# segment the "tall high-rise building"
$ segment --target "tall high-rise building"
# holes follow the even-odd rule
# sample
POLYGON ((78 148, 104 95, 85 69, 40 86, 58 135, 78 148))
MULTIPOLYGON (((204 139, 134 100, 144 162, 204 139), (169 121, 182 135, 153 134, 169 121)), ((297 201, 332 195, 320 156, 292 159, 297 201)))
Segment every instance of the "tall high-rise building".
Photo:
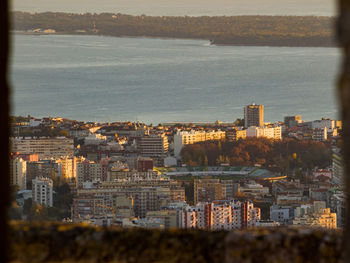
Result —
POLYGON ((18 186, 20 190, 22 190, 26 189, 26 164, 27 162, 21 158, 17 158, 19 157, 11 159, 10 164, 10 184, 12 185, 16 185, 18 186))
POLYGON ((247 128, 251 126, 257 126, 255 127, 263 126, 264 124, 264 106, 262 105, 257 105, 254 103, 250 104, 252 105, 248 105, 244 107, 244 116, 245 128, 247 128))
POLYGON ((140 155, 144 157, 161 157, 165 158, 168 153, 168 139, 166 135, 164 134, 153 134, 146 136, 142 137, 141 136, 137 142, 137 148, 140 155))
POLYGON ((153 159, 155 166, 163 166, 164 164, 164 158, 167 156, 169 147, 168 140, 167 136, 164 134, 151 134, 146 136, 140 137, 137 141, 137 149, 139 154, 144 157, 149 157, 153 159))

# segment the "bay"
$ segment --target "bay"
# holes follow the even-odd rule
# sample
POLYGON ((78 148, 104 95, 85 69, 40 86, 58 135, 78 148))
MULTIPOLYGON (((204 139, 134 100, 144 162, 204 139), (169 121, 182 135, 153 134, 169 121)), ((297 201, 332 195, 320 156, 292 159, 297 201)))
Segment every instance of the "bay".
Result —
POLYGON ((277 121, 288 115, 301 114, 303 119, 312 120, 324 117, 337 118, 338 114, 335 86, 341 55, 339 49, 335 48, 216 46, 210 45, 208 41, 196 40, 140 38, 125 38, 67 35, 16 35, 12 35, 13 43, 10 73, 10 83, 12 87, 12 115, 57 116, 88 121, 113 121, 126 120, 157 124, 161 122, 211 122, 217 120, 231 122, 238 118, 243 118, 243 106, 253 102, 265 105, 265 121, 277 121))

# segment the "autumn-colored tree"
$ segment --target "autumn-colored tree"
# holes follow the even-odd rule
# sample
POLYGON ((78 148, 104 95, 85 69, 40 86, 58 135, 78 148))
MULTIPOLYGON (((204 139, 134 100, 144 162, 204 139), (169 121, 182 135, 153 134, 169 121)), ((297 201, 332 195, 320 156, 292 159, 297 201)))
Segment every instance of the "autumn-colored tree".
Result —
POLYGON ((214 141, 210 141, 187 145, 182 149, 181 154, 183 162, 190 166, 207 166, 205 165, 214 166, 224 163, 229 163, 233 166, 254 166, 256 163, 266 168, 273 167, 279 168, 281 172, 293 171, 295 169, 300 169, 304 170, 311 169, 315 167, 325 168, 331 164, 332 152, 329 144, 323 142, 311 141, 300 141, 288 138, 280 141, 264 138, 250 138, 243 139, 233 142, 224 141, 220 142, 214 141))

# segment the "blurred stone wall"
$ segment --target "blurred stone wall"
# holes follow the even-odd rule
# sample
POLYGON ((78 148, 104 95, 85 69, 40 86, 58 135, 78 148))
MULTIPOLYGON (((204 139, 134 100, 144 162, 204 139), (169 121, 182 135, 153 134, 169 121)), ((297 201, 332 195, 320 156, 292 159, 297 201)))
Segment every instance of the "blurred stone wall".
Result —
POLYGON ((144 263, 156 262, 185 263, 197 263, 201 262, 210 263, 260 262, 281 262, 285 263, 306 262, 342 262, 341 231, 331 231, 304 229, 289 229, 285 228, 271 229, 263 229, 229 232, 220 232, 197 230, 190 231, 180 230, 170 230, 166 231, 138 229, 123 230, 118 228, 97 228, 89 226, 54 223, 13 223, 10 230, 11 242, 10 259, 14 262, 100 262, 107 263, 111 262, 144 263))

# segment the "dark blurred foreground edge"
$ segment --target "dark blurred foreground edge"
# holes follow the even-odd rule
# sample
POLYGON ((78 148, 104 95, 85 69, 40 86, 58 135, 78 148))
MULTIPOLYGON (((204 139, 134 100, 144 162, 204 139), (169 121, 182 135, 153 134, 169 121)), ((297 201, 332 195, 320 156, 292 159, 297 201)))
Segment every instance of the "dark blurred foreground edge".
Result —
POLYGON ((0 101, 0 128, 1 139, 0 148, 0 181, 0 202, 1 206, 0 215, 0 241, 2 245, 0 247, 0 262, 7 262, 8 257, 7 226, 7 210, 9 203, 9 172, 8 174, 9 165, 8 161, 9 157, 9 144, 8 140, 9 134, 8 122, 9 114, 9 104, 8 99, 9 95, 9 91, 7 83, 7 71, 9 47, 9 34, 8 27, 9 29, 8 18, 8 0, 0 0, 0 101))
MULTIPOLYGON (((9 93, 7 82, 7 71, 9 46, 8 21, 8 0, 0 0, 0 100, 0 119, 1 127, 0 132, 1 136, 0 155, 1 178, 0 189, 0 201, 1 205, 0 216, 0 242, 3 244, 0 247, 0 262, 7 262, 8 251, 7 232, 7 210, 9 203, 9 180, 8 171, 9 145, 8 141, 9 133, 8 123, 9 113, 9 105, 8 101, 9 93)), ((343 63, 339 78, 338 89, 339 98, 341 106, 341 114, 343 122, 343 154, 345 165, 346 177, 346 192, 349 196, 350 188, 350 98, 350 0, 338 0, 339 17, 337 25, 338 39, 343 50, 343 63)), ((347 226, 344 235, 344 239, 347 255, 346 262, 350 262, 350 213, 347 214, 347 226)), ((350 210, 350 201, 347 206, 349 212, 350 210)))
MULTIPOLYGON (((341 71, 339 75, 338 84, 338 93, 342 120, 343 122, 343 148, 342 146, 345 169, 346 196, 349 196, 350 190, 350 119, 350 50, 350 0, 338 0, 338 10, 339 14, 337 24, 337 35, 339 43, 342 49, 343 54, 341 71)), ((346 262, 350 262, 350 202, 347 202, 347 223, 343 240, 346 253, 346 262)))

